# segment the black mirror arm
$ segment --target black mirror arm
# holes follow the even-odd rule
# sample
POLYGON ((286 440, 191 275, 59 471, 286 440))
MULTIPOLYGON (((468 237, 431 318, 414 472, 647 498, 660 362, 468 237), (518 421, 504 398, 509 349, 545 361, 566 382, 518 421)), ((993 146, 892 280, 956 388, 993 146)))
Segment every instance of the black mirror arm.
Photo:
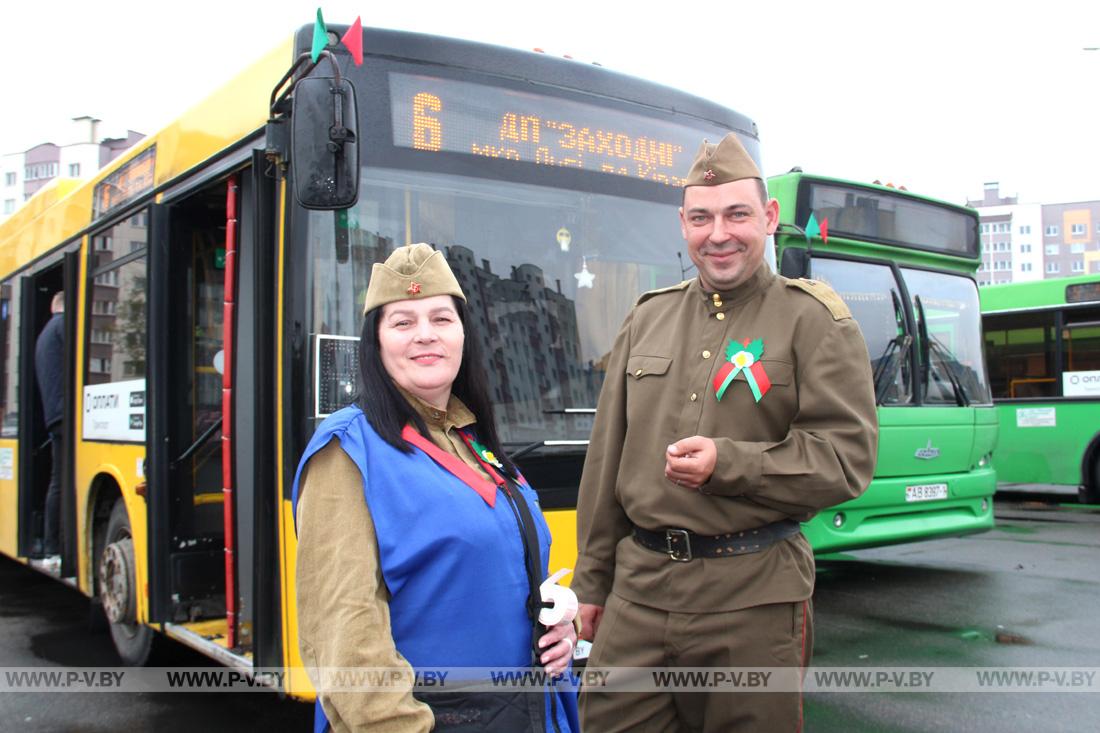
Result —
POLYGON ((335 56, 327 50, 321 50, 317 61, 313 63, 311 53, 303 53, 298 57, 272 90, 269 106, 271 116, 274 117, 277 113, 277 106, 292 92, 293 86, 287 88, 280 96, 279 92, 303 65, 310 61, 308 66, 302 71, 302 76, 307 76, 320 62, 322 58, 328 58, 333 70, 333 74, 338 86, 342 78, 335 56))

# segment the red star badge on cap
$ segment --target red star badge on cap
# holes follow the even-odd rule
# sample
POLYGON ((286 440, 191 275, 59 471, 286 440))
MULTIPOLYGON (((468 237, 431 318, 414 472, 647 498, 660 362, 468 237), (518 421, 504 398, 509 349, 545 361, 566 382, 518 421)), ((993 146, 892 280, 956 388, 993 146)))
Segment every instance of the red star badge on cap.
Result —
POLYGON ((418 295, 421 291, 421 285, 413 280, 407 288, 407 293, 411 295, 418 295))
POLYGON ((707 169, 704 174, 704 180, 710 181, 716 178, 716 175, 713 170, 707 169))

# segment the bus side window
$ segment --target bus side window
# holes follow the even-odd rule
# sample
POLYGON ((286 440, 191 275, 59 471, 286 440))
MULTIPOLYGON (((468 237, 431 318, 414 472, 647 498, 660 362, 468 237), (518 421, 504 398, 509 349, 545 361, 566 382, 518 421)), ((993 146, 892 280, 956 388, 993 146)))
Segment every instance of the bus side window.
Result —
MULTIPOLYGON (((18 336, 19 330, 19 282, 16 277, 0 285, 0 366, 0 438, 18 438, 19 348, 18 336)), ((13 477, 6 475, 5 468, 0 461, 0 479, 13 477)))

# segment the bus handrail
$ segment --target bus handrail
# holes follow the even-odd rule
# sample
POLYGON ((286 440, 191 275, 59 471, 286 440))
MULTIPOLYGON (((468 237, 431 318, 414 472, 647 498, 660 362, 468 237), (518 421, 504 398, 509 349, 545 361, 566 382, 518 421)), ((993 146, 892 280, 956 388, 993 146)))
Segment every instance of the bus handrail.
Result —
POLYGON ((220 417, 179 456, 171 462, 170 467, 173 470, 189 458, 203 445, 210 439, 215 432, 221 428, 224 418, 220 417))

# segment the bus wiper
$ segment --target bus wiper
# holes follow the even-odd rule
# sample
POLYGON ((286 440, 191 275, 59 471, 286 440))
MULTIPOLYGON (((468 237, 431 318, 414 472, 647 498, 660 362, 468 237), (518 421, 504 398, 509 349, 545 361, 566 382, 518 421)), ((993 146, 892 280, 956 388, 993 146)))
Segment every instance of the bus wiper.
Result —
POLYGON ((929 342, 930 350, 936 354, 947 375, 955 393, 959 406, 968 406, 970 403, 970 399, 965 390, 959 377, 952 364, 953 358, 951 352, 936 339, 933 339, 929 342))
POLYGON ((968 406, 970 401, 958 377, 950 363, 950 352, 936 340, 931 339, 928 332, 925 311, 920 296, 916 296, 914 300, 918 311, 919 323, 919 332, 924 348, 924 370, 926 374, 925 381, 931 377, 931 353, 935 353, 947 374, 956 399, 956 403, 960 406, 968 406))
MULTIPOLYGON (((546 447, 575 446, 585 446, 589 445, 589 440, 542 440, 525 445, 513 453, 509 454, 512 460, 517 460, 536 451, 546 447)), ((561 408, 541 411, 543 414, 554 415, 596 414, 596 407, 588 408, 561 408)))
POLYGON ((908 356, 913 340, 911 335, 903 334, 889 341, 877 364, 873 378, 873 382, 875 386, 876 405, 882 405, 887 387, 893 383, 894 378, 908 356), (899 351, 896 358, 892 357, 895 351, 899 351), (888 369, 892 362, 893 367, 888 369))
POLYGON ((904 333, 904 318, 901 302, 897 292, 891 289, 890 293, 892 298, 896 324, 900 333, 888 342, 884 351, 877 362, 873 378, 875 389, 876 405, 882 405, 885 398, 885 393, 889 384, 893 383, 895 377, 907 357, 913 340, 911 335, 904 333), (888 369, 893 354, 900 347, 900 351, 892 369, 888 369))
POLYGON ((548 447, 573 446, 589 446, 589 440, 548 440, 538 441, 528 444, 514 452, 509 453, 509 457, 514 461, 517 461, 523 457, 543 448, 548 447))

